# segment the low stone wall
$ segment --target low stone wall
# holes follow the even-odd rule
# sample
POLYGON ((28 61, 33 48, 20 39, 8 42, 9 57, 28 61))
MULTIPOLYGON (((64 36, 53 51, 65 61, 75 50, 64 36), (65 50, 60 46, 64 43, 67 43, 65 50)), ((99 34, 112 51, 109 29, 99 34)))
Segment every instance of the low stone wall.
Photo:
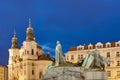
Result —
POLYGON ((84 71, 84 69, 80 67, 55 67, 57 68, 53 68, 47 69, 45 74, 43 76, 42 74, 41 80, 107 80, 107 76, 106 72, 96 71, 84 71))

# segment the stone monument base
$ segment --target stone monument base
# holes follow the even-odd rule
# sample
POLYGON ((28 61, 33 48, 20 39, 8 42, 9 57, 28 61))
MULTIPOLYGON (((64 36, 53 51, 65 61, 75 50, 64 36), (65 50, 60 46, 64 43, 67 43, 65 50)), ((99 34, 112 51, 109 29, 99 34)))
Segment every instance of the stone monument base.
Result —
POLYGON ((57 68, 53 68, 47 69, 45 74, 43 76, 42 74, 41 80, 107 80, 107 73, 102 71, 83 71, 85 70, 80 67, 55 67, 57 68))

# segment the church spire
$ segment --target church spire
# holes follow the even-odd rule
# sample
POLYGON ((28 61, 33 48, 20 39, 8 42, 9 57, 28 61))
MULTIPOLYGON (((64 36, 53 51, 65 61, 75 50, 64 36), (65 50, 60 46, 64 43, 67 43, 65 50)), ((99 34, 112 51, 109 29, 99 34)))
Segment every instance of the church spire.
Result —
POLYGON ((31 20, 29 17, 29 27, 32 27, 31 20))
POLYGON ((34 34, 31 22, 31 19, 29 17, 29 23, 26 33, 26 41, 34 41, 34 34))
POLYGON ((16 37, 16 31, 14 29, 14 37, 16 37))
POLYGON ((14 31, 14 35, 12 39, 12 44, 11 48, 18 48, 18 38, 17 40, 15 29, 14 31))

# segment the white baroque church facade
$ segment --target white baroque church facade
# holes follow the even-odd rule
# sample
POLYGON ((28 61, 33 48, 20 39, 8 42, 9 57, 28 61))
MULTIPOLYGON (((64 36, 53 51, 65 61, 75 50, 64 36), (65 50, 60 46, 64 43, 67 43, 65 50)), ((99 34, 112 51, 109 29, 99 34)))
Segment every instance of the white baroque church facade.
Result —
POLYGON ((18 40, 16 36, 16 34, 14 31, 14 35, 12 39, 12 45, 10 49, 9 50, 9 54, 8 69, 8 80, 40 80, 42 74, 44 74, 46 67, 47 69, 48 64, 52 63, 54 61, 50 58, 50 54, 49 53, 46 57, 44 54, 44 52, 41 46, 36 43, 33 30, 30 19, 29 21, 29 25, 26 32, 26 40, 24 41, 22 46, 20 47, 22 48, 18 48, 18 40))

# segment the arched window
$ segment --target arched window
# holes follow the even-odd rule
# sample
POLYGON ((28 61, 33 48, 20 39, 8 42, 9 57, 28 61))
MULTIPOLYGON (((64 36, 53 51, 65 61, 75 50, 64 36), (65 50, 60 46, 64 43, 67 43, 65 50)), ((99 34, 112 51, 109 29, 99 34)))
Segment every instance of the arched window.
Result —
POLYGON ((32 55, 34 55, 34 50, 32 48, 32 55))
POLYGON ((74 55, 71 55, 71 60, 74 60, 74 55))
POLYGON ((107 58, 110 58, 110 52, 107 52, 107 58))
POLYGON ((83 55, 81 55, 81 59, 83 59, 83 55))
POLYGON ((117 66, 120 66, 120 61, 117 61, 117 66))
POLYGON ((34 70, 32 70, 32 75, 34 75, 34 70))
POLYGON ((27 54, 29 54, 29 51, 27 51, 27 54))
POLYGON ((118 52, 116 52, 116 57, 119 57, 120 55, 120 53, 118 52))
POLYGON ((41 78, 42 72, 39 73, 39 78, 41 78))
POLYGON ((38 55, 38 51, 37 50, 36 55, 38 55))
POLYGON ((78 55, 78 60, 80 60, 80 55, 78 55))

